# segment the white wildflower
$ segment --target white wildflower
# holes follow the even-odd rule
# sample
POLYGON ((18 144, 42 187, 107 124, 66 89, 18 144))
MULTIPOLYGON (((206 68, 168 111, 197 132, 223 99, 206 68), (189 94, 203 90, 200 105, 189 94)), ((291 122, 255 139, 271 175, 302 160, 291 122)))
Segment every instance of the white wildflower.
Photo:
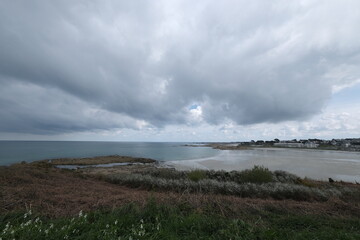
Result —
POLYGON ((3 234, 5 234, 8 230, 10 226, 10 223, 8 222, 5 227, 3 231, 3 234))
POLYGON ((117 225, 118 221, 119 220, 115 220, 114 224, 117 225))
POLYGON ((32 222, 32 220, 27 221, 24 225, 25 226, 27 226, 31 224, 32 222))

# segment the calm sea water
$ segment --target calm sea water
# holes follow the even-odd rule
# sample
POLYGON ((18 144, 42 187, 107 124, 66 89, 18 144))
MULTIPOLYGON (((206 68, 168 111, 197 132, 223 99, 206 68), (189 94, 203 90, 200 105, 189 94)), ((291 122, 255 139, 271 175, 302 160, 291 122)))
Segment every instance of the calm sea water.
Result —
POLYGON ((126 156, 151 158, 162 161, 186 160, 206 158, 216 156, 220 151, 209 148, 197 147, 187 147, 183 145, 186 143, 166 143, 144 142, 91 142, 69 141, 0 141, 0 165, 7 165, 24 161, 30 162, 36 160, 70 157, 88 157, 110 155, 122 155, 126 156))

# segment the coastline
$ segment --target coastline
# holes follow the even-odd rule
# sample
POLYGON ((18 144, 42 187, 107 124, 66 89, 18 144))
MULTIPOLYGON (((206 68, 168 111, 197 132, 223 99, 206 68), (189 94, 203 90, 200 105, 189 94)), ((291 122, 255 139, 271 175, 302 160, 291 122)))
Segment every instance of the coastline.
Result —
MULTIPOLYGON (((270 171, 265 168, 259 167, 244 171, 180 171, 170 168, 163 168, 159 162, 142 163, 134 161, 128 165, 109 167, 93 167, 74 169, 60 169, 49 161, 38 161, 31 163, 22 163, 0 167, 0 218, 7 221, 0 223, 0 230, 12 229, 9 233, 5 231, 0 231, 0 238, 2 233, 11 235, 12 230, 21 237, 16 239, 26 239, 27 233, 24 229, 34 236, 44 236, 37 239, 48 239, 38 230, 48 231, 52 228, 56 229, 60 237, 86 235, 88 231, 96 229, 101 234, 110 229, 121 229, 132 234, 135 221, 144 225, 138 225, 140 230, 144 229, 155 236, 179 229, 192 229, 187 233, 195 239, 193 234, 197 234, 202 230, 195 228, 202 222, 204 231, 209 232, 208 228, 214 224, 220 232, 227 228, 232 239, 237 236, 234 229, 249 235, 249 239, 262 239, 270 230, 280 236, 298 234, 291 229, 284 228, 281 222, 277 225, 280 218, 282 222, 293 221, 297 230, 312 236, 325 233, 328 240, 335 232, 340 235, 351 233, 357 237, 353 225, 359 223, 360 211, 360 185, 343 182, 324 182, 301 178, 283 171, 270 171), (153 221, 159 222, 164 229, 150 227, 153 221), (77 233, 67 229, 74 224, 79 224, 77 233), (121 226, 117 228, 115 219, 124 219, 121 226), (181 219, 185 226, 178 222, 167 225, 175 219, 181 219), (322 226, 338 226, 342 224, 342 231, 337 227, 326 228, 322 226), (314 225, 314 220, 322 222, 320 227, 314 225), (227 224, 218 226, 218 219, 227 224), (106 223, 98 225, 99 218, 106 223), (133 219, 137 220, 129 223, 128 218, 133 219), (89 216, 88 222, 83 216, 89 216), (120 210, 121 214, 114 217, 120 210), (30 219, 33 224, 28 226, 30 219), (107 222, 110 218, 112 223, 107 222), (302 225, 298 226, 299 221, 302 225)), ((78 163, 81 159, 70 159, 61 163, 78 163)), ((172 239, 183 239, 183 234, 181 234, 172 239)), ((91 160, 86 163, 95 163, 91 160)), ((105 155, 104 161, 108 160, 105 155)))
POLYGON ((200 159, 165 162, 175 168, 181 170, 189 170, 198 168, 208 170, 223 170, 227 171, 238 170, 242 170, 251 168, 255 165, 264 166, 272 170, 284 170, 303 177, 325 181, 330 178, 340 181, 360 182, 360 152, 333 151, 312 149, 286 148, 265 148, 255 147, 257 148, 223 150, 217 155, 213 157, 200 159))

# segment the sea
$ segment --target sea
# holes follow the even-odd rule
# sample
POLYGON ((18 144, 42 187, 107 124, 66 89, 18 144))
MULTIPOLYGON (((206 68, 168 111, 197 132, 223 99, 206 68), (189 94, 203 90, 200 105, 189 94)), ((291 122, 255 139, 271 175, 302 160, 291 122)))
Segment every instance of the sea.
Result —
POLYGON ((61 158, 73 158, 90 157, 111 155, 115 155, 150 158, 160 161, 172 161, 198 159, 213 157, 219 154, 220 150, 216 150, 208 147, 195 147, 185 146, 189 143, 175 142, 106 142, 84 141, 0 141, 0 165, 9 165, 23 161, 30 162, 38 160, 61 158))

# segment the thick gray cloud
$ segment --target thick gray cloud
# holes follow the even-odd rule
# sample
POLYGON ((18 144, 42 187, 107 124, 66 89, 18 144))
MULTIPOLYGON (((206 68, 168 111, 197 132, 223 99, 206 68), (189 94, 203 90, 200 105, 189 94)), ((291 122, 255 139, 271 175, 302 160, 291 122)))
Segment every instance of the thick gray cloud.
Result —
POLYGON ((107 111, 97 107, 56 89, 49 87, 46 88, 29 83, 17 82, 15 84, 7 82, 2 82, 2 87, 0 90, 0 108, 2 109, 1 116, 0 132, 28 133, 45 134, 65 133, 92 130, 104 130, 116 128, 130 128, 137 129, 141 128, 143 123, 124 115, 107 111))
POLYGON ((146 123, 159 127, 169 124, 189 123, 190 106, 201 106, 202 120, 215 124, 228 120, 243 124, 305 119, 320 112, 331 96, 333 89, 340 86, 350 84, 360 78, 360 30, 360 3, 356 1, 240 1, 155 1, 0 1, 0 107, 0 132, 52 133, 119 128, 140 128, 146 123))

